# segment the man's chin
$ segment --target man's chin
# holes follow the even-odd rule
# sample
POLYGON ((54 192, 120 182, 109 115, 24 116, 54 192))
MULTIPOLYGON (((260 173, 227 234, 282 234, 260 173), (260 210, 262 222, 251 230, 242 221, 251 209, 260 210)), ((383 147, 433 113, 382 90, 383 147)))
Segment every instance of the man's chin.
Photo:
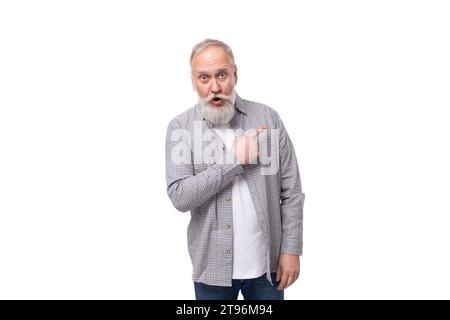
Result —
POLYGON ((220 105, 216 105, 210 102, 206 103, 206 105, 205 106, 213 110, 219 110, 223 108, 226 104, 225 100, 224 102, 223 100, 220 105))

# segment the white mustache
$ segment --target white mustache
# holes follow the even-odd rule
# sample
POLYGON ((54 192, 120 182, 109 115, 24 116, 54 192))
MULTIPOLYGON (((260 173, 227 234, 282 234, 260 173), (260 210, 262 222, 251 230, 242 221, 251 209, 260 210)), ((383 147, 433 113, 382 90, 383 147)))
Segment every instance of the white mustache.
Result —
POLYGON ((204 99, 203 99, 205 103, 209 103, 210 102, 215 98, 219 98, 225 101, 231 101, 231 97, 226 95, 220 94, 211 94, 204 99))

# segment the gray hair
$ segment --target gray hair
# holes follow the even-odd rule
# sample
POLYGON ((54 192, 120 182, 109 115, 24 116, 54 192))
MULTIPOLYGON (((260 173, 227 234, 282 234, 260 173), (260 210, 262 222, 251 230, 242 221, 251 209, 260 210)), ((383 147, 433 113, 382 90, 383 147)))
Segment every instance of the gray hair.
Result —
POLYGON ((230 47, 225 43, 219 40, 211 39, 206 39, 198 43, 193 47, 190 58, 190 64, 192 67, 192 62, 195 56, 199 53, 205 49, 210 46, 217 46, 221 47, 226 51, 229 56, 231 60, 231 64, 233 65, 235 64, 234 60, 234 56, 232 51, 230 47))

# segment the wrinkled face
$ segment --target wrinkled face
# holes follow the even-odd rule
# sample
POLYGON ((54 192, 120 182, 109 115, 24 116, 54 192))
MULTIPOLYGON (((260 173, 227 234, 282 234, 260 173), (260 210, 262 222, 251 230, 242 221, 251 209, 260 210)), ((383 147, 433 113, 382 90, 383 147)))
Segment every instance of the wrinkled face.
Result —
POLYGON ((236 66, 232 64, 230 57, 222 47, 211 45, 196 55, 192 61, 192 83, 194 90, 198 92, 199 97, 211 103, 214 107, 219 108, 224 105, 224 100, 219 97, 215 97, 215 95, 221 95, 230 96, 237 81, 237 70, 236 66))

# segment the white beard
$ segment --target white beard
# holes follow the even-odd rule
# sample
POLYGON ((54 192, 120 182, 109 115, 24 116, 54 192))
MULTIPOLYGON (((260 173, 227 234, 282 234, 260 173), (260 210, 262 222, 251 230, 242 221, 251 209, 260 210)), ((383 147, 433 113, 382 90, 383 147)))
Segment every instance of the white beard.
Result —
POLYGON ((223 106, 219 107, 215 107, 211 102, 206 102, 201 98, 199 96, 199 102, 201 106, 201 111, 204 118, 209 121, 217 125, 226 124, 230 122, 233 117, 235 113, 235 108, 232 104, 230 99, 223 99, 223 106))

